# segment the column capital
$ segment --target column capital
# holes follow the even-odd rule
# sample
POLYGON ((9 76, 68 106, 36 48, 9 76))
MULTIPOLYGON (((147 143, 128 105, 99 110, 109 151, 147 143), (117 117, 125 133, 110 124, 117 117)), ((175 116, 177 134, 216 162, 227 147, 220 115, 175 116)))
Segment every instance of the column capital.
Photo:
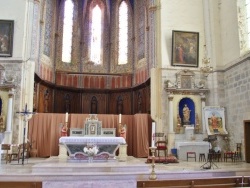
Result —
POLYGON ((206 95, 205 97, 204 93, 201 93, 200 95, 202 103, 203 102, 207 101, 206 100, 206 95))
POLYGON ((168 98, 171 102, 173 100, 174 96, 173 94, 168 94, 168 98))
POLYGON ((8 93, 9 98, 12 98, 14 96, 15 90, 14 88, 11 88, 8 93))

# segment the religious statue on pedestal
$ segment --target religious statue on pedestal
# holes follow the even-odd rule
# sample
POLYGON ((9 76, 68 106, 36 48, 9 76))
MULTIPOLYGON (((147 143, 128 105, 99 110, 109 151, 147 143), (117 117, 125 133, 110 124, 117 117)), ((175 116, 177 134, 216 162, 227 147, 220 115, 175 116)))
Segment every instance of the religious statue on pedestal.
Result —
POLYGON ((0 115, 0 131, 1 133, 5 131, 6 129, 4 121, 4 116, 0 115))
POLYGON ((68 129, 66 125, 64 123, 63 125, 61 124, 62 125, 61 132, 61 137, 63 137, 67 136, 68 129))
POLYGON ((198 115, 196 112, 195 117, 195 133, 199 133, 200 131, 200 127, 198 115))
POLYGON ((183 125, 190 125, 190 113, 191 111, 188 107, 186 103, 183 108, 183 125))
POLYGON ((120 132, 120 137, 123 137, 126 141, 126 124, 122 126, 121 125, 120 132))
POLYGON ((179 114, 177 114, 177 122, 176 133, 180 133, 181 125, 181 119, 179 114))

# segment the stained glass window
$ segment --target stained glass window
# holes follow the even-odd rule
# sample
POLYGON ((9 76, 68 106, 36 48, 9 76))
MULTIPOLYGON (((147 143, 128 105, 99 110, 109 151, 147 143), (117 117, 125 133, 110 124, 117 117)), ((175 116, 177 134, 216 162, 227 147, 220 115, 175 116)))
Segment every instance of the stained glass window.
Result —
POLYGON ((92 16, 91 31, 91 47, 90 56, 90 60, 96 64, 101 64, 101 34, 102 30, 101 15, 101 10, 99 6, 97 5, 93 8, 92 12, 92 16))
POLYGON ((123 0, 119 7, 119 45, 118 60, 118 64, 120 65, 127 64, 128 60, 128 7, 126 2, 124 1, 123 0))
POLYGON ((72 38, 73 22, 73 12, 74 6, 72 0, 66 0, 65 2, 64 13, 63 30, 63 36, 62 53, 62 61, 68 63, 72 62, 71 61, 72 42, 72 38))

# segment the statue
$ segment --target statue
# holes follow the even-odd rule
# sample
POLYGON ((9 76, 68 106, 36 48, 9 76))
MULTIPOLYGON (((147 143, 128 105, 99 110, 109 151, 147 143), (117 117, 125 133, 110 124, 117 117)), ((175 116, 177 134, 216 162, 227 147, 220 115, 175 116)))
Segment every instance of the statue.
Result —
POLYGON ((185 125, 189 125, 190 123, 190 115, 191 109, 190 111, 187 105, 188 104, 185 104, 183 108, 183 124, 185 125))
POLYGON ((126 142, 126 124, 122 126, 120 130, 120 137, 123 137, 125 140, 126 142))
POLYGON ((61 137, 66 137, 67 135, 68 129, 66 125, 64 123, 63 125, 61 124, 62 125, 61 132, 61 137))
POLYGON ((196 112, 195 115, 195 133, 199 133, 200 131, 200 127, 198 114, 196 112))
POLYGON ((4 122, 4 116, 0 115, 0 132, 3 133, 6 129, 4 122))
POLYGON ((181 119, 179 114, 177 114, 177 122, 176 133, 180 133, 181 123, 181 119))

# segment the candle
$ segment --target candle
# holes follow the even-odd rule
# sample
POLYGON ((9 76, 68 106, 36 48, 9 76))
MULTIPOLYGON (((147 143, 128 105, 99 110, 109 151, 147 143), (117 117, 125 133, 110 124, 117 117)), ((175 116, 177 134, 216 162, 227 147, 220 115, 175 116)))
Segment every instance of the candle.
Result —
POLYGON ((66 112, 65 121, 66 122, 68 122, 68 112, 66 112))
POLYGON ((155 147, 155 122, 152 122, 152 134, 151 147, 155 147))
POLYGON ((119 124, 121 124, 121 114, 119 114, 119 124))

